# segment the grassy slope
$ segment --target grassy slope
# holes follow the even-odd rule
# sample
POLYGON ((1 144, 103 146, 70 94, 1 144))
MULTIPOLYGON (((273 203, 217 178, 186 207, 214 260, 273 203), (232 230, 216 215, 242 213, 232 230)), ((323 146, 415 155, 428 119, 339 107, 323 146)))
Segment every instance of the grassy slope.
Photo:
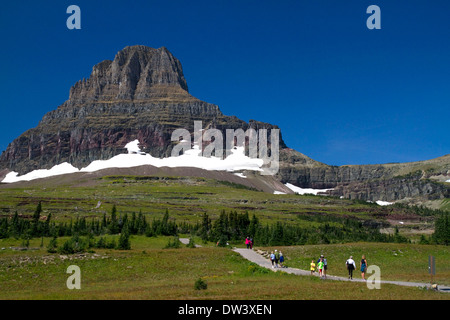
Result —
MULTIPOLYGON (((43 249, 26 252, 16 252, 8 249, 8 245, 14 245, 16 240, 0 240, 0 246, 7 248, 0 252, 0 299, 184 299, 348 299, 449 299, 450 295, 416 288, 410 288, 392 285, 382 285, 381 290, 370 290, 362 283, 355 283, 331 281, 322 281, 316 278, 305 277, 272 272, 265 269, 255 268, 247 261, 229 249, 209 247, 190 249, 162 249, 167 242, 167 238, 149 238, 136 236, 132 238, 132 251, 97 250, 96 255, 89 253, 84 257, 72 256, 72 260, 62 258, 57 254, 50 255, 43 249), (66 272, 67 267, 74 264, 81 268, 81 290, 70 290, 66 288, 66 281, 69 276, 66 272), (201 276, 208 284, 208 290, 194 291, 194 283, 201 276)), ((31 245, 39 247, 40 239, 33 239, 31 245)), ((317 252, 315 246, 305 246, 306 250, 317 252)), ((288 255, 293 257, 296 248, 292 248, 288 255)), ((366 251, 371 250, 361 243, 360 248, 366 251)), ((401 260, 406 264, 412 260, 408 257, 401 260)), ((440 253, 445 254, 442 248, 436 248, 440 253)))

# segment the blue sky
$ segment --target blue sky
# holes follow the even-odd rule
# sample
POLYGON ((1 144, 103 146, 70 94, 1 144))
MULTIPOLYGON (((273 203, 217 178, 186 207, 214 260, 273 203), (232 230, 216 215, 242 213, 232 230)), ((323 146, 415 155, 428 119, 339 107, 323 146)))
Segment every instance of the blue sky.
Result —
POLYGON ((60 1, 26 1, 2 3, 0 14, 0 91, 1 97, 0 150, 4 150, 11 141, 29 128, 35 127, 44 114, 54 109, 68 99, 70 87, 81 78, 89 76, 92 66, 105 59, 111 59, 125 46, 139 44, 157 48, 165 46, 181 61, 191 94, 202 100, 219 105, 224 114, 236 116, 244 120, 254 119, 279 125, 287 145, 319 161, 334 165, 417 161, 438 157, 450 152, 450 0, 383 1, 379 0, 291 1, 210 0, 206 1, 60 1), (81 30, 70 30, 66 28, 67 8, 72 3, 81 8, 81 30), (366 8, 373 3, 381 8, 381 30, 368 30, 366 8))

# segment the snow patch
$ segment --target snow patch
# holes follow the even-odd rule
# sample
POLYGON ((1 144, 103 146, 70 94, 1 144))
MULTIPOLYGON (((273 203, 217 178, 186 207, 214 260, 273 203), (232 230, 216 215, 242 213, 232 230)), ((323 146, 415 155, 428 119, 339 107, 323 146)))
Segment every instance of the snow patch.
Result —
MULTIPOLYGON (((107 160, 97 160, 92 162, 86 167, 79 170, 66 162, 55 166, 50 169, 43 169, 35 170, 19 177, 17 172, 11 172, 6 175, 2 182, 9 183, 20 181, 28 181, 40 178, 44 178, 64 174, 79 172, 92 172, 109 168, 126 168, 147 165, 151 165, 157 167, 194 167, 208 170, 227 171, 231 172, 245 170, 262 171, 263 159, 253 158, 246 156, 244 147, 237 147, 232 149, 230 155, 224 159, 213 157, 203 157, 198 146, 194 145, 192 149, 188 150, 182 155, 174 157, 162 158, 156 158, 141 151, 138 145, 139 141, 135 140, 126 144, 125 147, 129 152, 126 154, 119 154, 107 160)), ((235 173, 245 179, 244 174, 235 173)))
POLYGON ((77 172, 80 171, 69 163, 65 162, 61 164, 56 165, 50 169, 38 169, 21 176, 18 176, 18 173, 13 171, 13 172, 8 173, 2 181, 2 182, 7 183, 11 183, 19 181, 28 181, 36 179, 49 177, 53 176, 77 172))
POLYGON ((448 180, 444 181, 446 182, 449 182, 450 184, 450 179, 448 180))
POLYGON ((318 193, 322 193, 327 191, 330 190, 334 190, 332 189, 319 189, 305 188, 301 188, 296 186, 289 183, 287 183, 284 185, 296 193, 303 195, 304 194, 312 194, 317 195, 318 193))
POLYGON ((128 154, 144 154, 146 153, 142 152, 138 146, 139 144, 139 140, 137 139, 133 141, 126 144, 125 147, 128 151, 128 154))
POLYGON ((379 205, 382 206, 392 205, 393 203, 394 202, 390 202, 378 200, 378 201, 375 202, 379 205))
POLYGON ((275 190, 273 194, 285 194, 287 193, 283 192, 275 190))
POLYGON ((235 175, 242 178, 247 178, 243 173, 237 172, 233 174, 235 175))

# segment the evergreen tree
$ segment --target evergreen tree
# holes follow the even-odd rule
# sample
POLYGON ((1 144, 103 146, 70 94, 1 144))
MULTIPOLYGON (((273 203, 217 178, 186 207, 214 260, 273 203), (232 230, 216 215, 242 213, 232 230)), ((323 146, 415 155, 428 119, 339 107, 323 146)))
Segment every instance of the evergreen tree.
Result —
POLYGON ((42 209, 41 202, 39 202, 36 208, 32 218, 32 225, 31 236, 39 236, 39 225, 40 215, 42 211, 42 209))
POLYGON ((435 243, 439 244, 448 245, 450 244, 450 231, 449 214, 444 212, 442 212, 438 217, 435 222, 435 230, 432 236, 433 239, 435 243))
POLYGON ((0 221, 0 239, 3 238, 8 238, 9 236, 9 229, 8 218, 1 218, 0 221))
POLYGON ((247 234, 251 237, 255 237, 257 232, 257 230, 260 226, 259 221, 255 214, 253 214, 252 218, 249 224, 249 226, 247 230, 247 234))
POLYGON ((56 253, 57 251, 58 246, 57 244, 57 240, 56 236, 52 238, 49 243, 47 247, 47 251, 50 253, 56 253))
POLYGON ((21 232, 20 231, 20 222, 19 218, 18 213, 16 210, 15 213, 12 218, 11 223, 9 227, 10 228, 9 233, 9 235, 17 239, 19 238, 21 232))
POLYGON ((117 210, 115 205, 113 205, 111 212, 111 219, 109 223, 108 227, 110 234, 118 234, 120 231, 119 225, 117 217, 117 210))
POLYGON ((279 222, 277 222, 275 226, 275 227, 272 228, 272 234, 270 240, 270 245, 273 246, 283 245, 284 243, 283 241, 284 229, 283 225, 279 222))
POLYGON ((130 250, 131 248, 129 237, 130 237, 128 230, 128 228, 123 228, 125 229, 120 235, 117 245, 117 249, 120 250, 130 250))
POLYGON ((211 228, 211 220, 205 211, 203 214, 202 221, 202 223, 200 231, 200 236, 203 242, 206 243, 209 239, 210 232, 211 228))
POLYGON ((133 211, 132 216, 129 224, 129 228, 130 234, 137 234, 138 232, 137 224, 136 213, 134 212, 133 211))

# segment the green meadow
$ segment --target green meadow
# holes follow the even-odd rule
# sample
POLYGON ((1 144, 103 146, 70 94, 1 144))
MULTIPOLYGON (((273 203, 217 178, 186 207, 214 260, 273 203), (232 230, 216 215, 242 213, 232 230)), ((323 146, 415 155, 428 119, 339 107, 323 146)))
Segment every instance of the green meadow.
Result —
MULTIPOLYGON (((171 237, 156 237, 135 236, 131 237, 132 250, 97 250, 80 254, 70 255, 50 254, 46 251, 45 246, 50 239, 44 239, 44 249, 40 247, 41 239, 32 239, 29 251, 15 251, 9 248, 20 245, 19 240, 7 239, 0 240, 1 251, 0 256, 0 299, 148 299, 152 300, 181 299, 221 299, 225 300, 244 299, 348 299, 352 300, 367 299, 450 299, 450 294, 419 288, 414 288, 383 284, 381 288, 371 290, 363 283, 323 280, 313 277, 291 275, 262 268, 246 260, 228 248, 220 248, 207 243, 202 248, 187 248, 184 244, 178 249, 163 249, 171 237), (78 265, 81 271, 81 289, 67 289, 66 282, 69 276, 66 272, 69 265, 78 265), (196 290, 193 285, 200 278, 207 283, 207 290, 196 290)), ((398 258, 387 253, 395 248, 390 244, 370 244, 360 243, 343 246, 305 246, 282 248, 288 258, 287 262, 290 266, 305 267, 304 262, 326 250, 330 265, 329 274, 341 274, 346 271, 341 260, 351 251, 355 256, 361 252, 366 252, 369 263, 379 262, 382 272, 382 279, 427 280, 426 261, 423 261, 430 252, 437 256, 437 277, 441 283, 449 279, 448 252, 446 247, 436 246, 429 251, 427 247, 415 245, 395 247, 397 251, 401 249, 405 256, 398 258), (384 265, 378 261, 380 256, 386 260, 384 265)))
MULTIPOLYGON (((163 217, 166 210, 170 213, 170 220, 193 225, 201 223, 205 211, 214 223, 223 211, 257 216, 262 226, 281 223, 302 228, 320 228, 326 224, 330 227, 350 228, 344 221, 358 221, 363 224, 378 226, 388 232, 407 236, 411 243, 379 243, 371 242, 341 243, 335 242, 287 246, 260 247, 256 238, 256 248, 282 250, 287 258, 286 265, 308 270, 309 262, 323 254, 327 257, 330 275, 346 276, 345 261, 351 254, 357 263, 364 253, 369 263, 380 267, 382 280, 399 280, 429 283, 428 256, 435 255, 437 273, 433 282, 450 285, 450 258, 448 246, 418 244, 420 235, 429 236, 433 230, 435 218, 433 212, 400 206, 383 207, 361 201, 309 195, 275 195, 262 192, 237 184, 202 178, 110 176, 101 178, 56 183, 52 180, 36 183, 0 186, 0 218, 11 218, 17 212, 21 219, 31 220, 38 203, 42 204, 41 218, 50 216, 53 223, 68 222, 84 216, 88 222, 110 214, 113 206, 117 208, 118 217, 141 212, 149 222, 163 217)), ((222 299, 226 300, 245 299, 423 299, 450 299, 450 294, 425 289, 383 284, 381 290, 369 290, 364 283, 321 280, 316 277, 291 275, 264 269, 246 260, 228 248, 215 247, 216 240, 205 244, 198 236, 194 239, 202 248, 188 248, 184 245, 177 249, 165 249, 172 237, 160 236, 130 235, 131 250, 89 248, 86 252, 72 254, 50 253, 46 250, 51 237, 29 239, 9 237, 0 239, 0 299, 148 299, 155 300, 178 299, 222 299), (67 289, 66 282, 70 274, 66 273, 69 265, 78 265, 81 271, 81 289, 67 289), (196 290, 193 286, 200 279, 207 283, 207 290, 196 290)), ((119 241, 119 234, 105 234, 108 240, 119 241)), ((229 241, 232 246, 244 246, 243 240, 229 241)), ((61 236, 57 240, 59 245, 70 238, 61 236)))

